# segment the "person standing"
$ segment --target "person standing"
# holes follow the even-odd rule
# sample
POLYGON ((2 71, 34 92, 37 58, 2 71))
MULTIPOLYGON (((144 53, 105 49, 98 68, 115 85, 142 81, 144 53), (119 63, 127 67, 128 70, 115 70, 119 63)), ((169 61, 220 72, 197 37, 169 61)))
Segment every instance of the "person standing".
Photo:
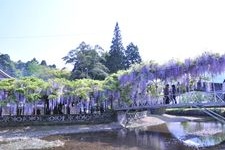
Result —
POLYGON ((222 91, 223 97, 223 101, 225 101, 225 78, 222 84, 222 91))
POLYGON ((172 101, 176 104, 177 104, 176 97, 176 88, 174 84, 172 86, 171 97, 172 95, 172 101))
POLYGON ((181 92, 181 86, 180 82, 177 82, 176 91, 176 99, 177 103, 179 103, 181 92))
POLYGON ((164 89, 164 96, 165 104, 169 104, 170 100, 169 95, 169 84, 166 84, 166 85, 164 89))

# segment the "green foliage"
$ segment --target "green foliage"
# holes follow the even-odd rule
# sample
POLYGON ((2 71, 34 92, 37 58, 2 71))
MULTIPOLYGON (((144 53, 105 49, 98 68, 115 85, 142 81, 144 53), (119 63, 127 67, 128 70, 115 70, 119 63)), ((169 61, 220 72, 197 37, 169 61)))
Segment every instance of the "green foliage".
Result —
POLYGON ((3 79, 5 80, 1 80, 0 83, 0 90, 7 91, 7 95, 8 95, 6 99, 3 99, 3 102, 2 100, 0 105, 4 105, 8 102, 15 102, 16 98, 14 93, 14 89, 15 91, 13 84, 14 86, 15 79, 3 79))
POLYGON ((23 78, 19 79, 21 80, 16 80, 14 84, 14 88, 16 92, 23 94, 28 101, 28 102, 32 102, 40 99, 42 94, 42 91, 45 91, 48 86, 48 83, 45 82, 41 79, 36 78, 32 77, 25 77, 23 78))
POLYGON ((47 64, 45 60, 42 60, 40 64, 40 65, 47 66, 47 64))
POLYGON ((104 89, 105 89, 109 90, 114 91, 118 90, 119 87, 118 74, 114 74, 116 73, 112 74, 105 79, 103 85, 104 89))
POLYGON ((154 96, 154 97, 158 95, 158 93, 157 86, 155 85, 149 85, 147 88, 147 92, 153 96, 154 96))
POLYGON ((3 79, 5 80, 1 80, 0 83, 0 90, 12 91, 13 89, 13 84, 15 81, 15 79, 3 79))
POLYGON ((40 65, 37 60, 34 58, 33 60, 29 61, 26 63, 21 62, 21 61, 17 63, 17 67, 20 71, 21 69, 21 76, 31 76, 43 79, 44 80, 46 80, 54 78, 67 78, 67 80, 70 76, 70 72, 65 70, 60 70, 53 68, 49 67, 44 60, 43 60, 40 65))
POLYGON ((48 86, 48 84, 42 80, 37 78, 31 77, 26 77, 18 80, 14 79, 5 79, 0 81, 0 90, 3 90, 7 92, 8 94, 8 96, 6 100, 4 101, 11 102, 16 102, 16 93, 23 94, 25 98, 26 98, 28 102, 32 102, 39 99, 41 96, 41 92, 47 88, 48 86))
POLYGON ((79 80, 71 81, 71 90, 69 94, 69 95, 73 95, 77 97, 79 97, 83 99, 88 100, 90 95, 90 93, 96 92, 97 91, 101 91, 103 86, 103 81, 100 81, 88 79, 81 79, 79 80))
POLYGON ((107 55, 106 60, 106 66, 109 68, 110 72, 110 73, 114 73, 118 71, 118 70, 122 70, 125 69, 125 51, 122 43, 122 39, 118 23, 117 22, 114 31, 114 35, 112 40, 112 44, 110 48, 109 55, 107 55))
POLYGON ((125 51, 125 66, 126 68, 130 68, 132 64, 138 64, 142 62, 142 60, 139 53, 138 47, 136 46, 131 42, 127 47, 127 49, 125 51))
POLYGON ((128 86, 125 86, 121 88, 120 89, 120 95, 123 102, 130 104, 131 102, 130 94, 129 94, 131 90, 131 86, 130 85, 126 85, 128 86))
POLYGON ((100 80, 104 80, 105 78, 108 74, 108 69, 103 63, 105 59, 104 60, 103 50, 100 46, 96 45, 95 47, 92 47, 84 42, 82 42, 76 49, 69 51, 68 55, 64 57, 63 58, 64 61, 66 61, 66 63, 70 63, 74 65, 74 69, 73 67, 71 78, 74 79, 79 79, 88 78, 100 80))
POLYGON ((38 63, 35 58, 32 60, 27 62, 26 67, 27 68, 26 71, 27 71, 25 75, 26 76, 30 76, 36 73, 36 72, 40 72, 40 68, 38 63))
POLYGON ((47 64, 45 60, 41 60, 43 61, 39 64, 39 63, 34 57, 32 60, 25 63, 19 60, 18 62, 14 62, 10 59, 9 55, 5 54, 0 54, 0 69, 1 69, 5 72, 11 76, 16 78, 27 77, 31 76, 34 77, 40 78, 46 80, 50 79, 51 78, 64 78, 69 79, 70 75, 71 76, 70 72, 64 69, 60 70, 59 70, 54 67, 56 67, 55 65, 51 65, 47 66, 47 64))
POLYGON ((214 97, 211 93, 207 93, 198 91, 195 91, 191 93, 187 93, 180 95, 179 101, 182 103, 201 103, 205 101, 211 101, 211 102, 215 101, 214 97))
POLYGON ((38 65, 39 71, 35 72, 32 76, 34 76, 38 78, 40 78, 47 81, 48 79, 61 78, 69 79, 71 74, 69 71, 65 70, 60 70, 47 67, 39 65, 39 67, 38 65))

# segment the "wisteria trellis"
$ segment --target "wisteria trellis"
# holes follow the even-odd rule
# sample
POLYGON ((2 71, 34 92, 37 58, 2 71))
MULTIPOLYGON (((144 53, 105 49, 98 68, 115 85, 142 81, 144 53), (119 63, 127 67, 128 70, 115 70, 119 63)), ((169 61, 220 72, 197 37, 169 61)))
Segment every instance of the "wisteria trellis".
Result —
MULTIPOLYGON (((38 102, 43 101, 39 98, 35 99, 39 95, 48 95, 49 102, 49 106, 51 110, 58 104, 61 103, 66 107, 71 107, 75 101, 77 105, 82 108, 87 107, 87 110, 91 108, 88 106, 93 106, 97 103, 105 102, 105 109, 109 104, 118 105, 147 102, 145 101, 149 100, 154 99, 153 95, 148 93, 149 83, 153 83, 157 89, 157 81, 168 82, 172 80, 175 80, 188 83, 190 78, 197 77, 201 75, 206 73, 210 73, 214 75, 223 73, 225 70, 225 55, 213 54, 214 53, 205 52, 200 56, 194 59, 186 59, 183 63, 174 60, 162 65, 151 62, 144 64, 137 65, 132 67, 128 70, 119 72, 108 77, 105 81, 101 82, 97 82, 93 80, 76 80, 72 86, 71 81, 62 82, 59 80, 49 81, 49 85, 47 87, 43 87, 32 89, 32 86, 29 85, 27 91, 26 89, 27 94, 22 93, 18 90, 22 87, 18 87, 11 92, 11 96, 15 97, 16 101, 8 101, 6 106, 10 106, 12 114, 17 114, 18 103, 23 103, 24 107, 24 114, 27 115, 32 113, 33 109, 37 104, 38 102), (32 101, 28 100, 32 98, 32 101)), ((0 91, 0 102, 6 99, 9 95, 2 91, 7 91, 5 88, 0 91)), ((25 86, 25 82, 22 84, 18 84, 21 86, 25 86)))
POLYGON ((130 103, 139 102, 144 102, 153 98, 147 92, 147 88, 149 85, 149 81, 156 81, 158 80, 166 82, 173 80, 181 81, 185 84, 189 84, 190 78, 194 78, 202 75, 206 73, 209 74, 215 75, 223 73, 225 70, 225 55, 213 54, 214 53, 205 52, 200 56, 194 59, 187 59, 182 63, 178 61, 172 60, 167 63, 162 65, 158 65, 152 62, 145 64, 141 65, 137 68, 134 67, 119 76, 120 90, 123 90, 123 88, 130 88, 130 91, 126 94, 130 99, 130 103))

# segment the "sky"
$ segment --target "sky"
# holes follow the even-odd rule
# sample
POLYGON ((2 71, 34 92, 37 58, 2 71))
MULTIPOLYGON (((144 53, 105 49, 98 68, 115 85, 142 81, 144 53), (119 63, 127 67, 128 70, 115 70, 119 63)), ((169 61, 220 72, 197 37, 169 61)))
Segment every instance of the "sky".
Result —
MULTIPOLYGON (((65 62, 61 59, 71 50, 76 48, 83 41, 93 46, 97 44, 101 46, 105 51, 109 51, 116 22, 118 22, 120 27, 123 45, 125 47, 131 42, 138 46, 141 57, 145 61, 154 60, 159 63, 163 63, 172 59, 184 60, 186 58, 192 58, 197 56, 206 51, 225 54, 225 2, 222 0, 0 0, 0 53, 9 54, 13 61, 21 60, 25 62, 35 57, 39 62, 46 60, 48 64, 56 64, 59 69, 65 67, 65 62)), ((66 67, 71 68, 68 64, 66 67)))

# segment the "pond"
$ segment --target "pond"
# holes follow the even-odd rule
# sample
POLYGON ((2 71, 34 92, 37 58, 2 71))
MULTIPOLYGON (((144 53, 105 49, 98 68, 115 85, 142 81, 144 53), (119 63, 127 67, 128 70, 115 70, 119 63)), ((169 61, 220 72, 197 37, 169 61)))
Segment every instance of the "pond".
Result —
MULTIPOLYGON (((0 130, 0 150, 5 149, 22 149, 63 150, 70 150, 74 149, 79 150, 225 150, 225 125, 214 121, 206 121, 202 122, 192 121, 186 122, 172 122, 155 126, 145 126, 129 129, 113 128, 113 130, 102 131, 97 129, 99 125, 94 126, 91 130, 95 127, 97 132, 77 133, 74 126, 48 126, 38 127, 40 126, 32 127, 8 128, 0 130)), ((84 126, 85 130, 89 126, 84 126)), ((107 126, 105 126, 106 130, 107 126)))
POLYGON ((225 143, 222 142, 225 140, 225 134, 223 125, 217 122, 208 122, 173 122, 165 124, 159 126, 149 127, 141 127, 133 129, 123 129, 114 131, 106 132, 91 133, 77 134, 72 134, 52 136, 48 137, 44 139, 51 140, 61 139, 59 140, 65 141, 64 147, 59 147, 55 149, 59 150, 76 149, 88 150, 92 149, 99 150, 153 150, 195 150, 199 149, 206 150, 214 150, 225 149, 225 143))
POLYGON ((218 122, 215 122, 209 121, 207 122, 178 122, 168 123, 167 126, 171 134, 176 138, 184 143, 188 145, 192 145, 198 147, 212 147, 221 143, 225 140, 225 130, 224 125, 218 122))

